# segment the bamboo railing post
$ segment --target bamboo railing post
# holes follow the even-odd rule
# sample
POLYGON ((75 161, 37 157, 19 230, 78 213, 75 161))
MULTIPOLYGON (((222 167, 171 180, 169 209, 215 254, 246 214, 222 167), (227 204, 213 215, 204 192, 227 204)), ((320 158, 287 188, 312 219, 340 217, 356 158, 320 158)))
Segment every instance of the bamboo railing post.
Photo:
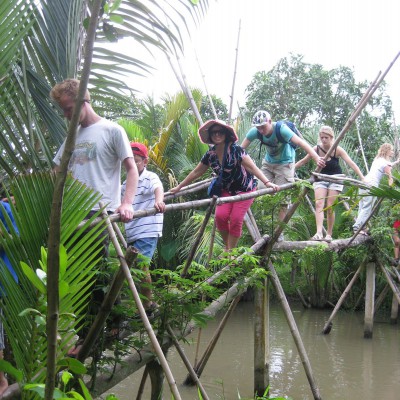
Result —
POLYGON ((253 392, 259 396, 263 394, 269 385, 269 309, 268 286, 268 279, 265 279, 263 287, 257 288, 255 289, 254 310, 255 308, 254 329, 254 387, 253 392))
POLYGON ((282 287, 279 278, 273 265, 271 261, 268 261, 268 269, 270 273, 270 277, 282 306, 283 310, 294 340, 302 362, 311 390, 313 394, 314 400, 321 400, 321 396, 312 371, 311 365, 299 332, 294 318, 282 287))
POLYGON ((374 310, 375 288, 375 281, 376 267, 374 262, 368 262, 366 269, 366 283, 365 306, 364 329, 364 338, 372 338, 373 332, 373 320, 374 310))
POLYGON ((245 216, 245 222, 251 236, 254 242, 257 242, 261 237, 260 231, 259 230, 255 219, 253 214, 251 210, 251 208, 249 208, 245 216))
POLYGON ((384 275, 394 295, 399 303, 400 303, 400 291, 397 287, 393 280, 386 269, 382 264, 382 263, 378 261, 378 264, 384 275))
POLYGON ((181 274, 181 277, 185 277, 187 274, 189 268, 194 257, 203 235, 206 227, 214 209, 218 198, 214 195, 211 200, 210 205, 207 211, 196 239, 194 243, 193 244, 187 259, 183 270, 181 274))
POLYGON ((208 400, 209 398, 195 371, 183 351, 172 329, 168 324, 167 326, 167 330, 178 352, 178 353, 182 359, 192 379, 195 383, 199 389, 204 400, 208 400))
MULTIPOLYGON (((232 313, 239 301, 241 297, 242 291, 232 301, 229 306, 225 314, 214 333, 214 334, 209 343, 203 355, 197 365, 194 366, 194 369, 198 377, 200 377, 211 355, 226 324, 229 317, 232 313)), ((186 378, 184 382, 185 385, 190 385, 194 383, 190 374, 186 378)))
POLYGON ((329 334, 331 330, 332 325, 332 321, 337 312, 338 311, 345 300, 353 285, 360 274, 366 263, 367 259, 367 256, 362 262, 343 292, 338 301, 326 323, 322 331, 323 334, 329 334))
POLYGON ((139 313, 152 345, 167 379, 171 392, 176 400, 182 400, 174 378, 169 367, 168 363, 159 343, 147 316, 134 282, 128 265, 125 260, 120 246, 113 229, 109 216, 105 212, 105 216, 107 221, 107 228, 114 245, 117 255, 120 259, 121 267, 128 282, 128 286, 132 294, 139 313))
POLYGON ((228 120, 227 122, 230 123, 232 118, 233 101, 234 97, 234 91, 236 79, 237 64, 238 56, 239 43, 241 27, 241 20, 239 20, 239 26, 237 39, 236 52, 235 62, 233 80, 232 84, 232 88, 230 98, 230 105, 229 109, 228 120))

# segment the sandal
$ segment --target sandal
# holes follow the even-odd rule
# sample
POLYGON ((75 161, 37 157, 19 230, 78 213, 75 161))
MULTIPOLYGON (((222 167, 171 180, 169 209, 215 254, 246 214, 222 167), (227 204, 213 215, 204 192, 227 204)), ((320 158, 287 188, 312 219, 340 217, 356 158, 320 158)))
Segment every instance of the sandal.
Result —
POLYGON ((332 241, 332 236, 330 235, 326 235, 324 239, 327 243, 328 241, 328 243, 332 241))
POLYGON ((364 230, 361 230, 360 229, 359 234, 365 236, 369 236, 369 233, 368 232, 364 230))
POLYGON ((320 234, 316 233, 313 237, 310 238, 310 240, 315 241, 321 241, 323 240, 323 236, 320 234))

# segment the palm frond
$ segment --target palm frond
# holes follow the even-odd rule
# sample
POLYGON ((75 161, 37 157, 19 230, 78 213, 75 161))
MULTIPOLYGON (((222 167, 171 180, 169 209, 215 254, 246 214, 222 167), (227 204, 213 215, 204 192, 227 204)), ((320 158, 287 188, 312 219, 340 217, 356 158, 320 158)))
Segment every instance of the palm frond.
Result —
MULTIPOLYGON (((20 314, 27 309, 34 309, 46 315, 45 295, 32 282, 30 275, 36 276, 36 269, 43 269, 39 262, 43 255, 41 249, 46 247, 54 181, 53 173, 20 176, 11 183, 16 205, 11 207, 20 233, 19 236, 12 231, 10 235, 0 236, 0 245, 4 248, 19 279, 18 285, 8 273, 2 281, 6 294, 4 298, 4 324, 9 337, 18 369, 24 372, 24 378, 28 381, 37 376, 38 381, 43 381, 47 342, 43 322, 37 313, 20 314), (21 262, 25 263, 29 276, 24 273, 21 262)), ((77 319, 60 318, 59 330, 61 338, 59 344, 60 352, 59 357, 63 358, 74 331, 80 328, 90 292, 90 288, 99 258, 101 235, 104 225, 98 225, 87 234, 83 234, 84 226, 78 231, 77 226, 98 201, 100 196, 77 181, 69 177, 65 190, 63 208, 61 244, 66 248, 67 266, 60 279, 64 294, 60 299, 60 315, 67 313, 78 315, 77 319)), ((0 266, 4 268, 2 261, 0 266)))

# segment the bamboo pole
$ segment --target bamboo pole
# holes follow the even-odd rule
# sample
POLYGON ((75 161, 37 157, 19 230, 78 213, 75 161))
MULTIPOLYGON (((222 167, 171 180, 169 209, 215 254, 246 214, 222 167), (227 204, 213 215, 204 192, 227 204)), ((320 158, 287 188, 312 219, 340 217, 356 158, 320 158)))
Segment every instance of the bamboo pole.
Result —
POLYGON ((202 79, 207 96, 215 119, 218 119, 218 116, 212 99, 208 91, 205 79, 205 76, 202 70, 197 54, 196 50, 195 52, 195 56, 197 63, 202 79))
POLYGON ((249 208, 245 216, 246 225, 252 238, 254 242, 256 242, 261 238, 261 234, 259 230, 255 219, 253 214, 251 210, 251 208, 249 208))
POLYGON ((375 288, 375 281, 376 267, 374 262, 368 262, 366 269, 366 286, 365 305, 364 328, 364 338, 372 338, 373 334, 373 318, 374 310, 375 288))
POLYGON ((365 265, 367 261, 367 257, 365 257, 348 284, 340 297, 330 316, 324 326, 322 332, 324 334, 329 334, 331 330, 332 326, 332 321, 338 311, 345 300, 351 289, 356 280, 360 274, 365 265))
POLYGON ((141 318, 155 352, 167 379, 171 392, 176 400, 180 400, 181 398, 176 383, 164 354, 159 343, 147 316, 134 282, 128 266, 124 258, 122 251, 114 233, 109 216, 105 212, 104 217, 106 217, 107 225, 108 230, 121 264, 121 267, 128 282, 128 286, 132 294, 141 318))
POLYGON ((173 331, 170 326, 171 325, 167 325, 167 330, 175 346, 185 365, 189 372, 191 378, 195 383, 199 389, 204 400, 208 400, 209 398, 195 371, 190 363, 179 343, 173 331))
MULTIPOLYGON (((241 296, 240 292, 230 304, 227 311, 222 319, 219 324, 205 351, 198 364, 193 367, 195 371, 197 376, 200 377, 211 355, 226 324, 228 319, 232 313, 239 301, 241 296)), ((190 385, 194 384, 191 375, 188 375, 183 383, 186 385, 190 385)))
POLYGON ((357 123, 355 123, 357 134, 360 146, 360 148, 364 163, 367 174, 369 171, 369 169, 365 154, 363 146, 362 140, 357 123))
POLYGON ((268 339, 269 331, 269 315, 268 304, 269 300, 268 295, 268 279, 264 279, 264 286, 255 289, 255 296, 254 307, 255 311, 254 326, 254 385, 253 392, 260 396, 263 394, 269 385, 269 372, 267 367, 269 362, 268 356, 269 352, 268 347, 269 343, 268 339))
POLYGON ((233 78, 232 87, 230 98, 230 104, 228 118, 228 123, 230 123, 232 119, 233 100, 234 98, 234 91, 236 79, 237 66, 238 56, 239 43, 241 27, 241 20, 239 20, 239 24, 237 40, 235 61, 234 72, 233 78))
POLYGON ((181 274, 181 277, 186 277, 189 268, 197 250, 204 233, 206 227, 214 209, 216 204, 217 198, 216 196, 213 196, 211 200, 210 205, 203 220, 202 224, 196 239, 194 243, 193 244, 187 259, 183 270, 181 274))
POLYGON ((49 231, 47 247, 48 247, 47 266, 47 292, 46 296, 47 304, 46 326, 47 352, 45 379, 44 400, 52 400, 54 396, 58 368, 57 364, 58 344, 59 302, 59 281, 60 259, 61 217, 64 190, 68 172, 68 165, 74 149, 77 131, 81 109, 91 70, 95 37, 102 1, 96 0, 91 3, 91 15, 89 21, 89 25, 86 34, 84 60, 78 94, 74 106, 59 170, 56 175, 51 207, 49 231))
POLYGON ((386 269, 381 262, 378 261, 378 264, 384 275, 394 295, 399 303, 400 303, 400 292, 397 287, 390 275, 386 269))
MULTIPOLYGON (((189 88, 187 87, 185 78, 184 76, 181 78, 178 73, 174 65, 173 64, 169 55, 167 55, 167 58, 170 65, 180 85, 182 90, 186 97, 191 107, 194 114, 200 125, 204 124, 203 123, 203 122, 196 104, 194 100, 191 92, 189 88)), ((175 50, 178 63, 179 63, 179 59, 177 54, 175 50)), ((179 65, 180 69, 181 69, 180 63, 179 65)))
POLYGON ((311 365, 299 332, 294 318, 282 287, 278 276, 274 267, 271 261, 268 261, 268 269, 270 273, 270 277, 275 289, 281 304, 293 338, 300 356, 308 381, 315 400, 321 400, 321 396, 312 371, 311 365))

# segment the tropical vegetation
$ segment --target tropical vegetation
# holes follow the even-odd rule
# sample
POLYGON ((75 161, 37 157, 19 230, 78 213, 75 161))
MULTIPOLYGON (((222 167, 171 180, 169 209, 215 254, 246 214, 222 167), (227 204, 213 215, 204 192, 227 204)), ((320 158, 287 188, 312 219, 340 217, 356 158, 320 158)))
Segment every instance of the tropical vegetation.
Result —
MULTIPOLYGON (((55 352, 56 372, 66 368, 75 373, 83 373, 81 364, 64 356, 76 332, 82 325, 82 310, 86 307, 93 277, 101 273, 96 250, 103 224, 94 225, 89 240, 81 235, 94 218, 82 226, 81 222, 99 196, 67 176, 62 192, 62 213, 56 222, 51 216, 55 207, 53 196, 58 178, 50 172, 53 155, 65 138, 68 126, 55 105, 50 102, 48 94, 53 84, 67 77, 82 77, 88 46, 85 41, 94 2, 83 0, 11 0, 0 4, 1 25, 0 106, 0 163, 3 194, 11 202, 20 233, 1 236, 0 240, 20 278, 19 286, 5 273, 1 275, 6 294, 3 298, 4 321, 12 349, 14 364, 21 373, 19 382, 43 385, 48 371, 48 332, 46 328, 49 307, 48 296, 55 288, 47 283, 55 265, 50 261, 49 230, 53 223, 59 224, 58 251, 57 289, 59 300, 56 342, 51 342, 55 352)), ((199 122, 183 92, 171 95, 160 104, 149 98, 139 100, 132 89, 126 86, 124 76, 128 73, 140 74, 152 68, 140 60, 114 51, 108 43, 128 36, 147 47, 173 53, 182 47, 182 37, 191 26, 178 24, 176 20, 197 20, 207 9, 208 1, 144 1, 123 0, 101 3, 101 13, 97 24, 89 82, 94 107, 99 113, 118 121, 126 130, 131 140, 144 142, 150 149, 150 168, 159 174, 166 189, 174 186, 195 166, 208 147, 199 141, 197 133, 199 122)), ((327 71, 321 65, 304 63, 302 55, 289 55, 278 62, 272 70, 257 72, 247 88, 247 100, 235 122, 240 142, 251 125, 251 116, 259 107, 269 110, 274 120, 289 117, 295 120, 309 143, 315 143, 319 124, 329 124, 339 132, 367 87, 367 82, 356 82, 351 68, 343 67, 327 71)), ((197 292, 185 293, 196 287, 224 264, 224 259, 209 261, 209 249, 214 239, 214 257, 222 254, 221 238, 213 238, 213 218, 208 224, 191 266, 189 278, 182 279, 180 273, 203 223, 206 211, 202 208, 166 213, 163 233, 154 262, 154 285, 171 324, 177 328, 193 318, 200 324, 205 322, 201 310, 244 272, 257 282, 266 276, 255 268, 257 258, 251 258, 218 283, 217 287, 203 286, 201 300, 197 292)), ((294 295, 298 287, 315 306, 323 307, 338 297, 361 260, 365 249, 347 249, 339 255, 308 249, 295 257, 289 252, 273 259, 280 268, 286 292, 294 295)), ((369 164, 383 140, 397 143, 398 132, 393 127, 391 104, 382 84, 341 144, 358 164, 365 167, 364 158, 369 164)), ((274 211, 278 208, 284 194, 257 198, 252 210, 262 234, 271 234, 277 225, 274 211)), ((380 218, 373 223, 376 250, 388 257, 390 222, 395 216, 394 202, 399 199, 393 195, 393 200, 382 204, 380 218)), ((309 238, 314 226, 309 209, 304 205, 298 209, 284 233, 291 240, 303 240, 309 238)), ((349 237, 351 215, 356 204, 354 188, 349 188, 338 207, 334 237, 349 237), (351 206, 345 210, 345 201, 351 206)), ((192 89, 193 99, 204 121, 214 116, 208 98, 198 89, 192 89)), ((211 94, 218 118, 227 118, 227 108, 220 99, 211 94)), ((135 306, 124 294, 121 312, 131 316, 135 306)), ((250 235, 245 231, 238 254, 253 244, 250 235)), ((356 307, 360 288, 353 291, 348 307, 356 307)), ((249 151, 259 163, 259 149, 254 145, 249 151)), ((312 167, 299 171, 299 177, 308 178, 312 167)), ((194 200, 206 194, 202 191, 188 196, 187 200, 194 200)), ((123 350, 119 349, 112 361, 119 363, 123 350)), ((102 361, 94 358, 93 376, 102 361)), ((291 194, 294 201, 301 188, 295 188, 291 194)), ((114 258, 109 269, 117 269, 118 263, 114 258)), ((140 341, 128 345, 140 347, 145 343, 140 341)), ((24 392, 23 397, 32 397, 31 392, 24 392)), ((132 271, 139 274, 140 268, 132 271)))

